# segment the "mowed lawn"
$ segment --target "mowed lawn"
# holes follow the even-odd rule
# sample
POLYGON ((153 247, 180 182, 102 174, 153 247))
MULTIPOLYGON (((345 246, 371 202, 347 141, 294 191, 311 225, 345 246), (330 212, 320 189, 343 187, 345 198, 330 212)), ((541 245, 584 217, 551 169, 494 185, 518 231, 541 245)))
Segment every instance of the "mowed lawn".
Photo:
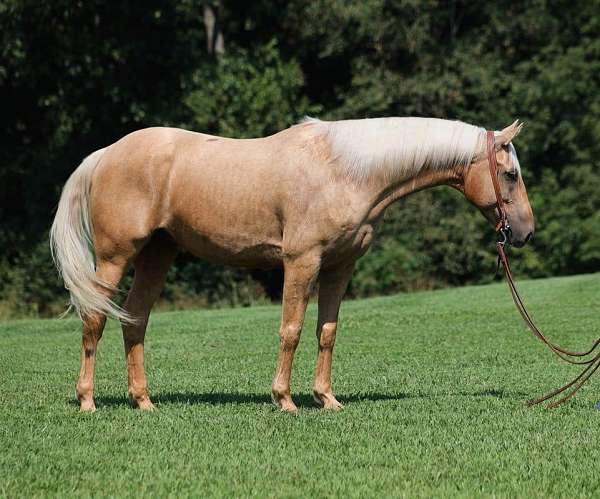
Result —
MULTIPOLYGON (((600 496, 600 413, 593 407, 600 396, 600 375, 589 383, 571 403, 554 410, 525 407, 524 401, 569 381, 579 370, 561 363, 525 330, 503 282, 494 285, 409 294, 344 303, 334 362, 334 389, 346 408, 341 413, 323 412, 312 403, 311 390, 316 348, 314 335, 316 308, 311 305, 294 367, 292 384, 299 415, 281 414, 270 402, 270 384, 277 354, 279 307, 153 314, 146 339, 147 365, 151 394, 158 410, 150 414, 131 409, 126 400, 126 379, 120 329, 114 321, 109 324, 99 349, 96 376, 96 414, 80 414, 73 395, 78 368, 80 334, 77 320, 26 320, 0 323, 0 496, 81 496, 342 497, 486 497, 600 496)), ((523 282, 521 288, 534 316, 553 339, 567 347, 584 348, 600 333, 600 274, 523 282)))

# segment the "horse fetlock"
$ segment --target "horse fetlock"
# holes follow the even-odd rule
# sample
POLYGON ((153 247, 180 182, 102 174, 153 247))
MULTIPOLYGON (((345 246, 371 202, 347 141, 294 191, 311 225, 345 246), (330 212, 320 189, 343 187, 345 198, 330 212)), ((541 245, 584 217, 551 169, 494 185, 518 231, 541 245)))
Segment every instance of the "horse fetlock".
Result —
POLYGON ((142 410, 152 410, 155 408, 150 399, 148 395, 147 387, 130 387, 128 391, 129 398, 133 406, 142 410))
POLYGON ((272 400, 274 404, 278 407, 284 412, 290 412, 294 413, 298 410, 292 399, 290 394, 281 392, 273 390, 272 393, 272 400))
POLYGON ((80 411, 85 412, 95 412, 96 409, 93 397, 93 383, 86 383, 78 382, 76 389, 76 395, 77 399, 80 403, 80 411))
POLYGON ((78 400, 81 401, 85 399, 93 398, 94 386, 92 382, 79 381, 76 386, 76 395, 78 400))
POLYGON ((274 384, 272 388, 272 396, 271 396, 273 403, 279 407, 282 411, 289 412, 296 412, 297 408, 292 399, 289 386, 285 386, 277 384, 274 384))
POLYGON ((81 400, 80 403, 80 412, 94 413, 96 411, 96 407, 94 402, 93 399, 89 399, 91 400, 81 400))
POLYGON ((331 385, 315 385, 313 388, 313 398, 319 405, 323 406, 325 400, 329 397, 333 397, 332 389, 331 385))
POLYGON ((273 398, 278 400, 282 398, 289 397, 291 396, 290 392, 290 388, 289 386, 277 383, 273 383, 272 388, 272 394, 273 398))
POLYGON ((323 390, 315 388, 313 391, 313 398, 318 405, 325 409, 332 410, 339 410, 343 409, 343 405, 336 399, 330 387, 328 390, 323 390))
POLYGON ((134 407, 143 411, 151 411, 155 410, 155 407, 149 398, 146 396, 147 397, 139 398, 134 398, 130 397, 130 399, 134 407))
POLYGON ((141 400, 145 398, 148 398, 148 394, 147 389, 143 388, 134 388, 130 387, 128 391, 129 398, 133 400, 141 400))

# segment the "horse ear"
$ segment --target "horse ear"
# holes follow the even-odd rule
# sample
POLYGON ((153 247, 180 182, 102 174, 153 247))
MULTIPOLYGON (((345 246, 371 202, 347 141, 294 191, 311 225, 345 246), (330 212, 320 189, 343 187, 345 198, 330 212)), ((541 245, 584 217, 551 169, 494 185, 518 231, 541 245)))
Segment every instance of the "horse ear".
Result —
POLYGON ((517 119, 510 125, 505 128, 501 131, 495 133, 495 145, 497 150, 503 146, 508 144, 518 135, 522 128, 524 124, 517 119))

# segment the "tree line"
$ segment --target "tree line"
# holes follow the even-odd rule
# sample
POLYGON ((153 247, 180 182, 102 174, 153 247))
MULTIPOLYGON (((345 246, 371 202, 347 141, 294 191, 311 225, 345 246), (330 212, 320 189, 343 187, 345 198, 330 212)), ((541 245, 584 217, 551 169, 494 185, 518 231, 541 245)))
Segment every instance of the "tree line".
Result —
MULTIPOLYGON (((600 3, 596 0, 509 2, 418 0, 256 0, 252 2, 171 0, 109 2, 0 0, 0 91, 3 113, 0 155, 0 317, 56 314, 68 299, 50 261, 47 236, 62 185, 83 157, 134 130, 148 126, 169 125, 232 137, 264 136, 290 126, 306 115, 335 119, 389 116, 431 116, 460 120, 498 130, 518 117, 527 123, 516 144, 536 218, 537 232, 529 248, 521 251, 515 261, 518 274, 533 277, 597 271, 600 267, 600 35, 600 3)), ((494 277, 493 233, 480 215, 452 190, 441 188, 407 197, 389 210, 372 250, 361 260, 348 292, 355 297, 491 281, 494 277)), ((279 297, 281 271, 249 271, 213 266, 182 253, 171 271, 162 301, 164 307, 246 305, 279 297)))

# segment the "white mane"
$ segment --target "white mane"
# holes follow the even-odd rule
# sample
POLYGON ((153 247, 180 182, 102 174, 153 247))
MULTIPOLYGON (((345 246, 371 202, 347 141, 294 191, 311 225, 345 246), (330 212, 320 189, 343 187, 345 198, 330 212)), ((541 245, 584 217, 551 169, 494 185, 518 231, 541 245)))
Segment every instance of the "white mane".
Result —
POLYGON ((439 170, 459 165, 468 165, 485 142, 485 129, 461 122, 430 118, 405 117, 407 118, 383 118, 327 122, 307 118, 308 121, 321 128, 320 132, 328 138, 334 159, 340 159, 350 177, 358 181, 367 180, 375 176, 393 180, 408 178, 426 168, 439 170))

